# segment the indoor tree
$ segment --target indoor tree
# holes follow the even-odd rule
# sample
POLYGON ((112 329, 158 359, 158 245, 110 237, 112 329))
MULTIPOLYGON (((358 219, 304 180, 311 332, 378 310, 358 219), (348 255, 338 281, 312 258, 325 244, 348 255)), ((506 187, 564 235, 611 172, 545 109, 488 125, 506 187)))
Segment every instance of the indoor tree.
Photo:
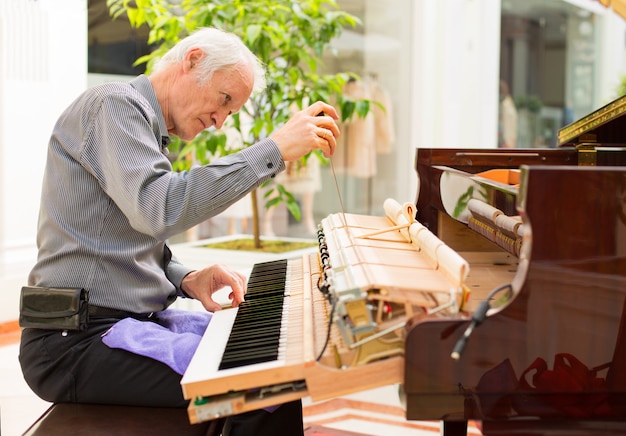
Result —
MULTIPOLYGON (((286 122, 292 114, 294 108, 300 109, 317 100, 330 101, 337 107, 344 122, 355 116, 365 117, 370 109, 370 100, 351 100, 342 96, 342 90, 347 81, 358 76, 349 72, 326 74, 322 72, 322 58, 325 53, 332 53, 330 42, 341 34, 345 27, 355 27, 361 23, 355 16, 340 10, 335 0, 106 0, 113 18, 126 14, 131 24, 136 27, 146 25, 149 29, 149 43, 155 50, 137 60, 137 64, 146 63, 148 73, 153 63, 178 41, 199 27, 214 27, 237 34, 242 40, 259 58, 267 69, 267 86, 264 92, 253 95, 241 112, 232 116, 231 124, 243 137, 243 147, 247 147, 270 135, 273 130, 286 122)), ((193 140, 186 143, 175 137, 171 148, 178 156, 174 166, 175 170, 187 170, 193 161, 203 164, 216 157, 239 151, 228 147, 224 132, 209 129, 204 131, 193 140)), ((300 209, 293 196, 279 183, 265 192, 265 207, 270 208, 284 202, 295 219, 300 219, 300 209)), ((252 221, 255 247, 261 246, 257 193, 255 189, 252 194, 252 221)), ((318 158, 324 160, 321 154, 315 152, 304 158, 318 158)))

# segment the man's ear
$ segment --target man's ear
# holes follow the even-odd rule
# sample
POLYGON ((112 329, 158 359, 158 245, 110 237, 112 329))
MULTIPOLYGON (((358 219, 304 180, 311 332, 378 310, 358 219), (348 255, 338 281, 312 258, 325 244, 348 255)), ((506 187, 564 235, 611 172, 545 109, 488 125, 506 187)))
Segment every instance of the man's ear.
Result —
POLYGON ((183 71, 187 72, 195 67, 198 62, 204 57, 203 51, 199 48, 192 48, 186 52, 183 62, 183 71))

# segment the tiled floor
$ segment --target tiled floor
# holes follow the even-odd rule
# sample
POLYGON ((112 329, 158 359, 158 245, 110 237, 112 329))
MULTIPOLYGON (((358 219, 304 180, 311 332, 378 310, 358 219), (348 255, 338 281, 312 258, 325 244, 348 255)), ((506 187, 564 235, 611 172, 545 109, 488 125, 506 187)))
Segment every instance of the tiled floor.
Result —
POLYGON ((15 436, 20 435, 49 407, 49 403, 45 402, 34 395, 24 380, 18 362, 18 334, 13 333, 0 335, 0 435, 5 436, 15 436))

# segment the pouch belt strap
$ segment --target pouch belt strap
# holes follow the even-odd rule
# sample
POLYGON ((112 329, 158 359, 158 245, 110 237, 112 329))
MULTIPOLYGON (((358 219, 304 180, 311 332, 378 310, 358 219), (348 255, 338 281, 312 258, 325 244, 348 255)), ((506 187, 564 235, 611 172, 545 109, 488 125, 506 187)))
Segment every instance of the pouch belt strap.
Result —
POLYGON ((111 308, 96 306, 90 304, 88 310, 90 317, 95 317, 112 318, 121 319, 130 317, 141 320, 147 320, 152 318, 155 316, 154 312, 140 314, 111 308))

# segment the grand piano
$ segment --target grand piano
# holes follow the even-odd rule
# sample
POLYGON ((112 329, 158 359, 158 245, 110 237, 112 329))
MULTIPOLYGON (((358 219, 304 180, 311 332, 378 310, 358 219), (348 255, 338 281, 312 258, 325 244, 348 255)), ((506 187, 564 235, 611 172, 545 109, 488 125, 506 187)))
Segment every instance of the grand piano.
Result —
POLYGON ((552 434, 626 434, 626 165, 626 138, 622 125, 626 112, 626 97, 620 98, 560 131, 557 149, 417 149, 415 167, 420 182, 417 200, 417 219, 469 262, 471 269, 466 284, 473 294, 465 309, 455 314, 418 314, 409 321, 406 334, 404 384, 408 420, 443 420, 445 435, 466 434, 467 420, 478 420, 485 435, 552 434))
POLYGON ((559 131, 559 147, 551 149, 417 149, 415 166, 420 183, 416 201, 401 204, 391 199, 384 201, 385 217, 337 213, 323 219, 318 229, 319 251, 290 259, 254 265, 245 304, 215 313, 181 382, 191 422, 202 422, 305 397, 318 401, 385 385, 400 385, 408 420, 441 420, 446 435, 466 435, 468 420, 477 421, 486 435, 626 433, 626 165, 626 153, 620 124, 626 115, 626 96, 559 131))

